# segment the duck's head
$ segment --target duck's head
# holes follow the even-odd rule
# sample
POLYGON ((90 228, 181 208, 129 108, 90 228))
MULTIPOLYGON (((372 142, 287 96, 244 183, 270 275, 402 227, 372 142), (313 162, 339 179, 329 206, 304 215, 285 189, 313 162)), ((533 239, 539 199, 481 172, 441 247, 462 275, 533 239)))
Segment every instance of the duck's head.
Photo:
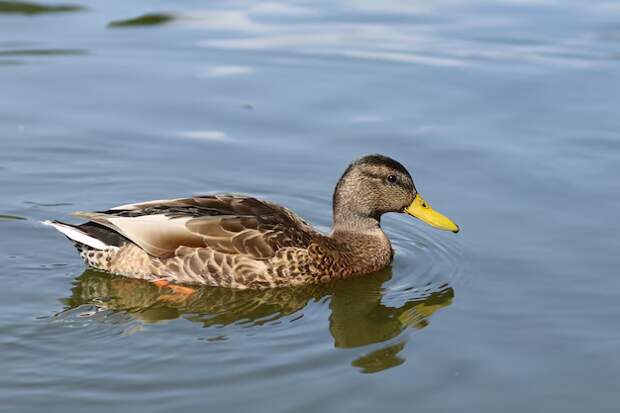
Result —
POLYGON ((411 176, 402 164, 388 157, 381 155, 367 155, 351 163, 342 176, 336 186, 333 197, 334 221, 334 228, 362 228, 378 223, 382 214, 390 212, 405 213, 417 218, 430 225, 437 228, 457 233, 460 229, 453 221, 433 209, 421 196, 418 192, 411 176))

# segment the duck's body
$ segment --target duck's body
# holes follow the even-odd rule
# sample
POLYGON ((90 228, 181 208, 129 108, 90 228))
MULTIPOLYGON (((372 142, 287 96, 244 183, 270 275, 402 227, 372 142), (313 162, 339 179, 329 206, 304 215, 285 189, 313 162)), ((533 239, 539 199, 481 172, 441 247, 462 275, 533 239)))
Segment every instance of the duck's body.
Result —
MULTIPOLYGON (((122 206, 104 212, 75 214, 92 221, 72 228, 107 244, 104 248, 88 245, 86 240, 74 241, 87 265, 102 270, 131 277, 147 279, 169 279, 182 283, 195 283, 240 288, 258 288, 313 283, 375 271, 389 265, 391 258, 391 247, 388 239, 380 230, 367 234, 344 232, 326 236, 316 231, 293 212, 277 205, 249 197, 229 196, 202 196, 190 198, 150 202, 122 206)), ((65 224, 53 222, 60 230, 65 224)))
POLYGON ((314 229, 295 213, 283 207, 251 197, 216 195, 130 204, 99 212, 75 213, 90 222, 76 226, 54 221, 48 222, 72 240, 88 266, 129 277, 192 284, 204 284, 238 288, 261 288, 316 283, 374 272, 389 265, 393 256, 390 241, 380 227, 380 214, 392 211, 403 212, 414 205, 417 193, 409 175, 402 165, 388 158, 375 155, 362 158, 351 165, 338 183, 334 196, 334 223, 330 234, 324 235, 314 229), (385 201, 383 191, 384 176, 389 177, 392 194, 403 199, 385 201), (365 192, 364 200, 356 199, 365 192), (391 181, 398 174, 396 183, 391 181))

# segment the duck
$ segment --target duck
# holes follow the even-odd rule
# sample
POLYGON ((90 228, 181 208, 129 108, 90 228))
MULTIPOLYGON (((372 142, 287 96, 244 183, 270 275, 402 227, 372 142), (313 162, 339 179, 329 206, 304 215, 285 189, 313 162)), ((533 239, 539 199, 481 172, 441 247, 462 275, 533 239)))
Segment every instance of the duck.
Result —
POLYGON ((321 283, 369 274, 384 269, 391 264, 394 254, 390 241, 381 227, 381 217, 387 213, 404 213, 437 228, 458 234, 459 228, 451 219, 433 209, 418 192, 411 175, 401 163, 385 155, 371 154, 355 160, 348 166, 335 186, 332 199, 333 221, 330 232, 325 234, 315 229, 296 213, 275 203, 249 196, 221 194, 132 203, 97 212, 77 212, 72 215, 87 221, 78 225, 53 220, 42 222, 57 229, 73 243, 87 267, 106 272, 152 282, 159 286, 177 286, 178 291, 191 293, 192 289, 183 285, 197 284, 240 289, 262 289, 321 283))

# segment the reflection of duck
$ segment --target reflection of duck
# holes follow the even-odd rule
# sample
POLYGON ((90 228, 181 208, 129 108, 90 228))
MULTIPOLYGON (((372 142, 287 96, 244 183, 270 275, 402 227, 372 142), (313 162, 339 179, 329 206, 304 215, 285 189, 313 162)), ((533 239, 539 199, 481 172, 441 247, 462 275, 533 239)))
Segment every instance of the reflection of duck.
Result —
POLYGON ((131 277, 169 282, 192 283, 241 288, 261 288, 318 283, 373 272, 389 266, 393 253, 390 242, 380 227, 380 217, 387 212, 407 213, 441 229, 457 232, 458 228, 452 221, 433 210, 419 195, 407 170, 398 162, 380 155, 370 155, 353 162, 344 173, 336 186, 333 199, 334 221, 330 235, 321 234, 292 212, 280 206, 253 198, 234 196, 206 196, 126 205, 102 212, 76 214, 91 221, 77 226, 56 222, 48 222, 72 240, 89 266, 131 277))
MULTIPOLYGON (((169 290, 140 280, 114 276, 87 269, 76 281, 71 296, 64 301, 68 310, 88 304, 109 310, 122 311, 144 322, 153 322, 181 317, 200 323, 205 327, 230 325, 237 323, 248 325, 258 325, 291 315, 301 310, 311 301, 317 301, 330 297, 330 330, 337 348, 350 348, 385 342, 399 335, 406 327, 423 328, 428 324, 429 317, 437 310, 450 304, 454 294, 452 288, 443 286, 410 298, 399 307, 391 307, 382 303, 383 293, 382 284, 391 278, 391 271, 387 269, 368 277, 324 284, 259 290, 243 290, 205 286, 199 287, 193 295, 170 294, 169 290)), ((400 364, 397 354, 405 344, 398 346, 399 350, 374 351, 352 363, 369 371, 400 364)), ((387 347, 394 347, 393 343, 387 347)))

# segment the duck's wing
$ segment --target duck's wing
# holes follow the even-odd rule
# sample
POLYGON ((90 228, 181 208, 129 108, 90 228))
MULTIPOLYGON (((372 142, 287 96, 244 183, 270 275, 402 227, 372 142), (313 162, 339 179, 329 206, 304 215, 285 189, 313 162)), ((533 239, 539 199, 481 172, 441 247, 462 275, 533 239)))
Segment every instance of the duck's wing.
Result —
POLYGON ((244 255, 259 259, 273 257, 276 251, 284 247, 307 247, 313 238, 319 235, 310 225, 291 211, 281 206, 254 198, 237 196, 217 196, 213 195, 179 199, 153 201, 141 203, 124 205, 100 212, 77 212, 76 216, 86 219, 116 232, 140 247, 151 256, 163 258, 172 256, 180 246, 210 248, 224 253, 244 255))

